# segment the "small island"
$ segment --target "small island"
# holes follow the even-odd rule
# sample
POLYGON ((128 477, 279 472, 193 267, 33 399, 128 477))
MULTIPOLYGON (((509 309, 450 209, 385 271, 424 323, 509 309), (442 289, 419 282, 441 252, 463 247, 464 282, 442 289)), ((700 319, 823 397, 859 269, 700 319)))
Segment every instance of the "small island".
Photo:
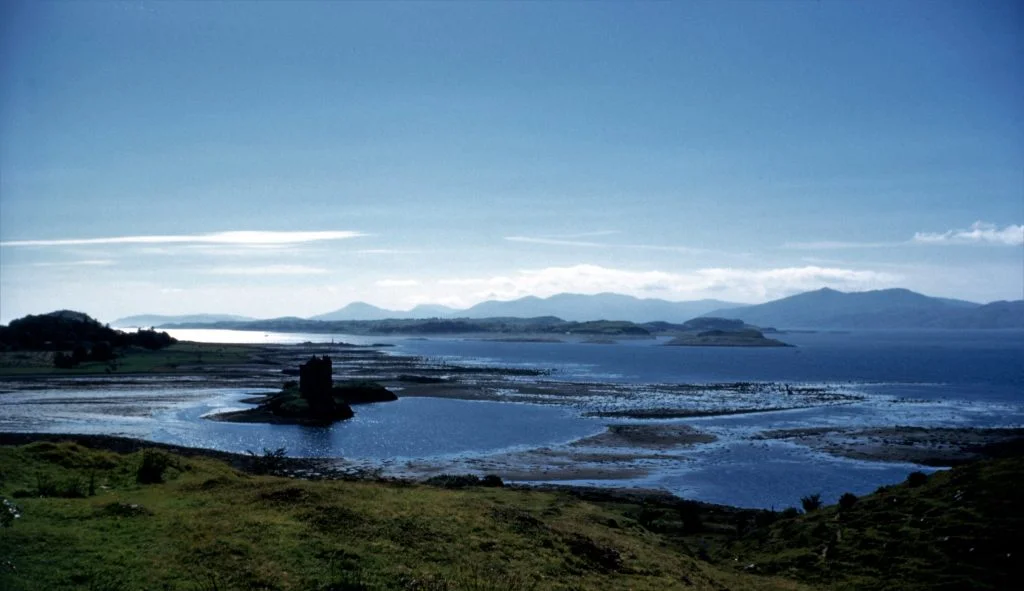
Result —
POLYGON ((258 405, 255 409, 224 413, 211 416, 214 420, 233 422, 245 422, 323 426, 352 418, 355 414, 350 405, 398 400, 397 395, 376 382, 358 381, 333 384, 332 363, 330 356, 313 357, 299 368, 299 382, 286 382, 280 392, 261 397, 245 400, 258 405))
POLYGON ((777 332, 773 329, 764 329, 747 324, 740 320, 710 317, 702 317, 687 321, 681 327, 681 332, 665 345, 672 346, 707 346, 730 347, 789 347, 793 346, 778 340, 765 337, 764 332, 777 332))

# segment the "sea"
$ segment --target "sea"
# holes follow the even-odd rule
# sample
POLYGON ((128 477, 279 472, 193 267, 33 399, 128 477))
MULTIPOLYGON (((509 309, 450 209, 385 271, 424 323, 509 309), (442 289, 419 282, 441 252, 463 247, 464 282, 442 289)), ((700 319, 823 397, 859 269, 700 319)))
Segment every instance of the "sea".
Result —
POLYGON ((408 397, 393 403, 359 406, 355 418, 326 428, 224 423, 202 418, 212 413, 246 408, 240 401, 260 390, 206 387, 201 379, 188 389, 154 380, 126 381, 107 388, 62 384, 60 388, 9 391, 0 395, 0 431, 116 434, 161 442, 239 452, 284 448, 292 456, 340 458, 396 477, 442 471, 480 471, 487 467, 524 474, 530 472, 555 474, 541 478, 520 475, 520 482, 660 489, 691 499, 738 506, 780 509, 799 505, 800 496, 817 493, 830 502, 845 492, 860 494, 903 480, 913 470, 935 470, 907 463, 856 460, 829 455, 787 440, 765 440, 759 434, 776 429, 885 427, 894 425, 928 427, 1024 427, 1024 330, 795 332, 778 335, 788 348, 665 347, 663 339, 624 340, 609 345, 584 342, 514 342, 461 338, 418 338, 207 330, 171 330, 181 340, 244 343, 346 342, 356 344, 386 343, 389 355, 413 355, 454 364, 547 369, 546 381, 637 386, 635 398, 643 405, 645 393, 661 384, 702 384, 766 382, 819 386, 857 394, 857 401, 792 410, 665 420, 661 423, 685 425, 717 437, 713 443, 675 450, 617 450, 623 461, 595 460, 573 473, 572 442, 604 432, 609 425, 639 421, 595 417, 572 405, 408 397), (538 464, 546 456, 557 466, 538 464))

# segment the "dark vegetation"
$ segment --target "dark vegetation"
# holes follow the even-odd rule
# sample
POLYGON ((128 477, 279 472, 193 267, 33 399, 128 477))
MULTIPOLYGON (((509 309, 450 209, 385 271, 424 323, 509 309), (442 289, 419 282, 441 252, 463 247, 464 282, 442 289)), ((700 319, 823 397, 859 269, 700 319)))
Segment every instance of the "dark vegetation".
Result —
POLYGON ((44 351, 53 352, 53 366, 60 369, 70 369, 88 361, 113 362, 122 350, 135 347, 151 350, 163 349, 177 342, 165 332, 141 329, 133 333, 112 329, 83 313, 63 310, 41 315, 30 315, 13 321, 7 326, 0 326, 0 351, 44 351))
POLYGON ((843 589, 1020 589, 1024 583, 1024 570, 1017 564, 1024 545, 1024 507, 1020 501, 1019 484, 1024 476, 1024 458, 1018 457, 976 462, 927 476, 920 472, 912 473, 902 485, 883 487, 873 494, 858 498, 849 494, 841 496, 839 506, 821 508, 802 516, 779 520, 766 527, 754 529, 735 542, 721 548, 718 558, 734 557, 748 571, 769 574, 786 574, 805 582, 843 589))
POLYGON ((843 495, 838 506, 823 506, 812 512, 743 510, 688 501, 665 495, 597 489, 527 490, 502 485, 500 478, 442 474, 425 485, 401 481, 307 481, 262 474, 284 474, 292 461, 280 449, 244 456, 194 450, 146 449, 143 443, 111 438, 81 438, 82 444, 51 439, 25 445, 0 447, 0 496, 6 499, 0 554, 13 568, 0 569, 0 589, 102 588, 107 589, 670 589, 688 588, 771 589, 1017 589, 1022 579, 1014 560, 1024 541, 1024 522, 1016 488, 1024 475, 1024 459, 1017 457, 973 463, 891 487, 863 497, 843 495), (251 471, 247 474, 199 454, 222 457, 251 471), (86 442, 102 443, 126 453, 87 447, 86 442))
POLYGON ((805 513, 809 513, 818 510, 824 505, 820 494, 816 493, 807 496, 801 497, 801 505, 805 513))

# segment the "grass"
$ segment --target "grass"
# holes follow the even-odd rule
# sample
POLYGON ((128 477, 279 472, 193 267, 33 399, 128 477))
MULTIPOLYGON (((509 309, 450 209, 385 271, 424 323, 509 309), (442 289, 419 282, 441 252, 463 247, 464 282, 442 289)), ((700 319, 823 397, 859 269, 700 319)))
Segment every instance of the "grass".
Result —
POLYGON ((112 362, 102 362, 92 361, 84 362, 72 369, 58 369, 53 366, 52 352, 0 352, 0 376, 59 375, 73 376, 78 375, 156 373, 174 373, 186 367, 193 369, 197 367, 239 364, 249 361, 258 348, 251 345, 180 342, 161 350, 134 348, 118 352, 118 357, 112 362))
POLYGON ((887 487, 841 506, 826 507, 798 517, 779 520, 768 527, 755 530, 737 542, 720 547, 718 558, 724 564, 730 561, 746 569, 767 574, 785 574, 809 583, 823 584, 836 589, 1024 589, 1024 572, 1018 564, 1024 544, 1024 504, 1018 488, 1024 480, 1024 458, 1015 457, 969 464, 928 476, 914 472, 902 485, 887 487))
POLYGON ((219 460, 167 454, 161 483, 139 484, 145 451, 124 455, 67 442, 42 441, 22 446, 0 446, 0 495, 15 501, 23 515, 0 533, 0 587, 7 590, 96 589, 122 590, 139 589, 219 590, 223 589, 328 590, 403 589, 415 590, 476 589, 799 589, 807 586, 792 581, 731 571, 694 558, 684 546, 634 520, 637 504, 596 505, 565 493, 478 487, 449 489, 411 483, 308 481, 239 472, 219 460), (93 481, 96 494, 69 498, 50 489, 40 491, 39 482, 84 482, 93 481))
POLYGON ((216 459, 149 450, 120 454, 69 442, 39 441, 23 446, 0 446, 0 496, 13 501, 21 515, 0 531, 0 589, 218 590, 229 589, 320 590, 732 589, 1022 589, 1022 571, 1015 566, 1024 543, 1024 520, 1017 490, 1024 479, 1024 458, 1016 457, 970 464, 883 489, 839 506, 823 507, 810 513, 747 511, 632 493, 559 492, 479 486, 465 477, 449 476, 431 485, 380 481, 311 481, 241 472, 216 459))

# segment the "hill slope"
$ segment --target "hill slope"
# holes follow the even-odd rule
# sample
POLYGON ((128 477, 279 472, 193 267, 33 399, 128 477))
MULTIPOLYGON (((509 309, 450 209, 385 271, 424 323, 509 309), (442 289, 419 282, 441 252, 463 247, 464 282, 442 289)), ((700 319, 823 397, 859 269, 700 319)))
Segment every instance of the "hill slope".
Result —
MULTIPOLYGON (((0 588, 12 590, 49 589, 230 589, 411 591, 555 589, 559 590, 806 589, 790 581, 731 572, 697 560, 619 512, 560 493, 473 486, 454 490, 410 483, 313 481, 239 472, 222 462, 193 455, 185 456, 151 450, 124 455, 69 443, 42 441, 19 447, 0 446, 0 495, 13 498, 22 515, 0 534, 0 588)), ((267 454, 247 463, 267 471, 286 459, 267 454)), ((241 458, 217 454, 236 463, 241 458)))
POLYGON ((564 293, 545 298, 529 296, 509 301, 489 300, 466 309, 456 309, 438 305, 420 305, 408 311, 400 311, 384 309, 362 302, 355 302, 337 310, 311 317, 310 319, 330 321, 347 320, 415 319, 434 318, 532 318, 544 316, 552 316, 572 321, 613 320, 636 322, 665 321, 670 322, 682 322, 715 309, 726 307, 735 308, 741 304, 711 299, 681 302, 674 302, 657 299, 643 299, 621 294, 605 293, 593 295, 571 294, 564 293))
POLYGON ((893 289, 847 293, 825 288, 757 305, 740 308, 717 310, 707 315, 739 319, 751 324, 784 328, 873 329, 946 328, 1024 328, 1024 302, 998 302, 984 306, 970 302, 931 297, 904 289, 893 289))
POLYGON ((195 324, 210 324, 227 321, 251 321, 256 319, 245 316, 226 314, 202 314, 180 315, 166 315, 144 314, 119 318, 111 323, 115 327, 153 327, 168 324, 186 323, 195 324))
POLYGON ((658 299, 643 299, 621 294, 607 293, 592 295, 571 294, 563 293, 546 298, 528 297, 510 301, 487 301, 465 310, 465 315, 472 318, 499 316, 534 317, 541 316, 555 316, 571 321, 604 320, 618 320, 634 322, 665 321, 670 322, 681 322, 724 306, 735 307, 740 305, 711 299, 680 302, 674 302, 658 299))
POLYGON ((969 464, 925 478, 920 472, 899 486, 882 488, 844 508, 835 506, 776 522, 770 526, 753 531, 722 554, 723 562, 743 565, 747 572, 795 575, 803 581, 843 589, 1020 589, 1024 579, 1019 563, 1019 554, 1024 545, 1024 515, 1018 489, 1024 475, 1024 458, 1018 456, 969 464))

